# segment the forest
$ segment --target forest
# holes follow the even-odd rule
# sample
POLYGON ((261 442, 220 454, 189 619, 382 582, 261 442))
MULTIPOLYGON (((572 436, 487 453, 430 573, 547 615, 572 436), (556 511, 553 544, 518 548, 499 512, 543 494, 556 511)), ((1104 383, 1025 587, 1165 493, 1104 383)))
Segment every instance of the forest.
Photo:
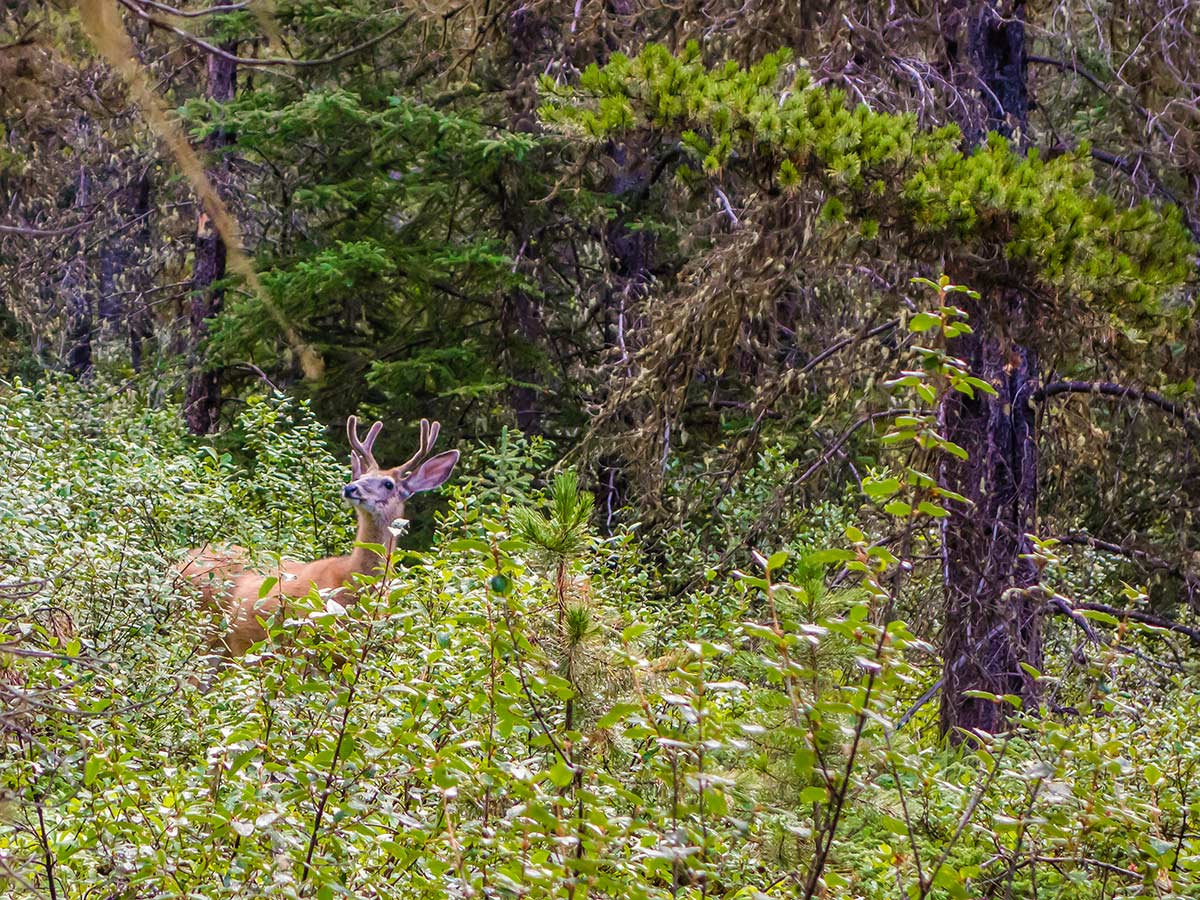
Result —
POLYGON ((1112 900, 1200 896, 1200 11, 1190 0, 339 0, 4 0, 0 15, 0 897, 100 900, 167 898, 779 898, 1112 900))

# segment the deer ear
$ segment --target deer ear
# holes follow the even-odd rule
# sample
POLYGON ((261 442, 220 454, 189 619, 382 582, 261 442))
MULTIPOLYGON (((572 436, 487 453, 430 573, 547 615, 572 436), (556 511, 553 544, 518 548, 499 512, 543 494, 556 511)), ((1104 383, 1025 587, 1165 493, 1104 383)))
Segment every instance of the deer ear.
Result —
POLYGON ((449 477, 460 456, 459 451, 455 450, 450 450, 431 458, 421 465, 419 469, 403 483, 410 494, 425 491, 433 490, 443 484, 449 477))

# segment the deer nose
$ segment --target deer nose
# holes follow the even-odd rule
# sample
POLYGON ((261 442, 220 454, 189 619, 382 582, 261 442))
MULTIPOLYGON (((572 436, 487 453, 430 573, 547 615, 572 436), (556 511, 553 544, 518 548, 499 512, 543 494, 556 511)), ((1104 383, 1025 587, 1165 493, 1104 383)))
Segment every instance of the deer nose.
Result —
POLYGON ((353 484, 347 484, 343 489, 343 496, 346 498, 353 498, 357 496, 358 490, 357 486, 353 484))

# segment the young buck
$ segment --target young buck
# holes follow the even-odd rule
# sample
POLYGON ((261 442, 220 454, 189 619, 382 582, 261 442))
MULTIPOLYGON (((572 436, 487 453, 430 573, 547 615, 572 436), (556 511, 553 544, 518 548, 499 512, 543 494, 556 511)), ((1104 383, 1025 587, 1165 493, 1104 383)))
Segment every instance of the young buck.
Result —
MULTIPOLYGON (((260 621, 269 618, 291 597, 303 597, 313 590, 339 589, 338 602, 352 602, 356 594, 348 584, 355 574, 371 575, 379 571, 386 561, 375 549, 357 545, 351 554, 307 563, 283 559, 276 570, 266 574, 251 568, 244 547, 192 550, 177 570, 200 590, 202 605, 222 614, 229 627, 209 642, 209 652, 219 664, 225 658, 242 655, 252 645, 268 635, 260 621), (260 597, 262 587, 269 574, 279 578, 264 597, 260 597)), ((390 556, 396 540, 391 524, 404 516, 406 501, 415 493, 436 489, 448 479, 460 455, 456 449, 429 457, 440 430, 440 424, 421 419, 419 449, 407 462, 392 468, 380 467, 371 450, 384 424, 376 421, 363 439, 358 436, 356 416, 347 420, 347 432, 352 451, 352 480, 343 488, 342 495, 355 509, 358 521, 356 543, 382 546, 390 556)))

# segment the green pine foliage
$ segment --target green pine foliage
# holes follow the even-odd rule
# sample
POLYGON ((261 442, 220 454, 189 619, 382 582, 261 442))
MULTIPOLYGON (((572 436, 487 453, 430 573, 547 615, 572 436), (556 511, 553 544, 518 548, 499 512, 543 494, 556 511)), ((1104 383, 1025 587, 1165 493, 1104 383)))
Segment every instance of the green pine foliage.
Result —
MULTIPOLYGON (((401 415, 428 412, 430 402, 461 406, 475 398, 490 399, 507 386, 492 306, 505 290, 529 289, 503 247, 492 191, 525 163, 535 146, 534 137, 482 125, 476 118, 439 110, 418 99, 389 91, 386 83, 349 88, 315 88, 298 94, 278 84, 240 93, 235 101, 223 105, 193 100, 185 109, 197 140, 217 124, 237 135, 233 151, 249 165, 263 168, 263 189, 281 192, 279 217, 265 223, 258 257, 262 281, 284 318, 322 355, 327 365, 324 383, 313 387, 320 408, 356 403, 369 386, 375 400, 401 415)), ((265 366, 288 348, 276 320, 263 308, 261 298, 233 291, 209 346, 215 362, 262 361, 265 366)))
POLYGON ((825 197, 820 217, 830 225, 846 220, 861 224, 865 238, 901 245, 910 257, 947 260, 946 267, 970 270, 975 284, 1024 284, 1056 302, 1089 304, 1131 319, 1156 310, 1189 277, 1195 248, 1175 207, 1157 208, 1147 203, 1124 209, 1095 189, 1086 145, 1051 159, 1017 152, 1009 141, 993 133, 982 147, 966 152, 956 125, 922 132, 913 115, 874 112, 863 104, 850 106, 843 91, 813 85, 807 71, 782 50, 746 68, 731 63, 710 67, 704 63, 698 44, 692 43, 677 56, 654 44, 632 58, 617 54, 604 66, 589 66, 575 87, 543 79, 542 119, 562 130, 597 140, 649 128, 676 135, 690 162, 678 171, 683 182, 702 186, 698 171, 714 178, 729 170, 765 171, 779 190, 795 191, 805 184, 825 197))

